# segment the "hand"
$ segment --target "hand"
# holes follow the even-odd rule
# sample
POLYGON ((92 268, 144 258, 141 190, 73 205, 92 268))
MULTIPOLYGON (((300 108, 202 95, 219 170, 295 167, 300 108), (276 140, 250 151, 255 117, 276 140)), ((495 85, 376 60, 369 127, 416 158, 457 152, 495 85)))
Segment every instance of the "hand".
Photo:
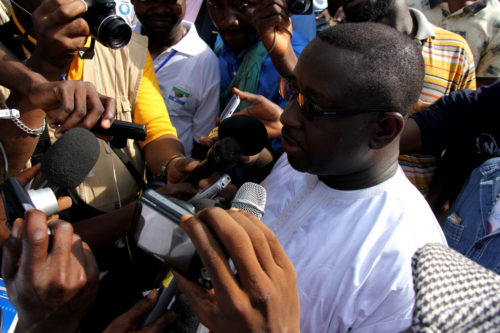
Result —
POLYGON ((200 161, 187 157, 182 158, 177 158, 171 161, 168 166, 167 175, 167 184, 175 184, 180 182, 184 178, 196 169, 196 168, 200 163, 200 161))
POLYGON ((164 196, 169 197, 174 197, 183 200, 187 200, 196 194, 197 190, 192 184, 188 183, 183 183, 179 184, 168 184, 155 190, 164 196))
POLYGON ((273 47, 275 37, 276 39, 275 46, 271 53, 274 56, 282 57, 286 55, 291 44, 292 23, 290 17, 291 15, 288 13, 286 1, 282 0, 263 0, 258 2, 254 13, 253 24, 259 33, 265 47, 269 52, 273 47), (276 30, 276 37, 275 34, 275 28, 276 30))
POLYGON ((269 140, 281 137, 281 131, 283 126, 280 120, 280 117, 283 110, 280 106, 274 103, 263 96, 243 91, 233 87, 233 93, 239 96, 241 100, 253 104, 232 116, 237 116, 241 114, 247 114, 253 116, 262 121, 266 128, 269 140))
POLYGON ((81 81, 65 81, 49 82, 45 80, 44 81, 35 83, 31 86, 28 97, 31 103, 43 109, 47 115, 48 119, 49 125, 55 128, 58 124, 55 134, 58 138, 68 130, 75 127, 82 127, 90 130, 99 120, 102 116, 101 125, 104 128, 109 128, 114 120, 116 112, 116 105, 114 99, 98 94, 92 83, 81 81))
POLYGON ((299 300, 296 285, 296 274, 292 264, 284 252, 275 235, 268 229, 252 214, 236 210, 225 211, 219 208, 211 208, 200 211, 195 217, 182 216, 181 226, 191 238, 215 288, 209 291, 175 273, 180 290, 185 294, 201 322, 213 332, 299 332, 299 300), (226 253, 232 258, 238 271, 237 279, 229 269, 226 253), (220 241, 216 241, 215 235, 220 241))
POLYGON ((46 216, 41 212, 34 209, 25 214, 25 220, 19 219, 13 225, 12 234, 3 246, 3 252, 2 275, 5 281, 10 302, 17 308, 19 319, 16 330, 24 332, 74 332, 81 318, 91 306, 96 296, 98 280, 98 269, 94 258, 87 244, 81 241, 80 237, 74 234, 72 226, 68 223, 60 220, 51 224, 53 239, 50 250, 46 216))
POLYGON ((81 0, 43 0, 33 13, 32 18, 35 36, 37 39, 37 45, 29 63, 39 72, 50 80, 58 80, 60 75, 66 72, 71 62, 74 58, 79 48, 84 46, 86 39, 89 34, 89 27, 86 21, 81 17, 75 18, 87 11, 87 6, 85 2, 81 0))
POLYGON ((316 20, 324 18, 322 19, 324 19, 328 21, 332 21, 333 19, 328 11, 328 9, 325 9, 319 13, 316 17, 316 20))
POLYGON ((103 333, 115 333, 136 332, 149 333, 162 332, 174 322, 175 318, 175 313, 169 310, 154 322, 140 330, 135 330, 140 320, 144 317, 152 310, 158 299, 158 293, 156 290, 152 290, 148 295, 137 303, 129 310, 117 318, 105 329, 103 333))

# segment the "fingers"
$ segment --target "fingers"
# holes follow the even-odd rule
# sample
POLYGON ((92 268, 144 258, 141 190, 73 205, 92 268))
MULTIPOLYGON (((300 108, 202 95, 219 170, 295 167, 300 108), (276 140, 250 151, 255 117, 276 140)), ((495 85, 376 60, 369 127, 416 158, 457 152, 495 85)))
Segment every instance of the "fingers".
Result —
POLYGON ((196 314, 197 319, 207 327, 212 327, 215 320, 216 320, 219 313, 213 290, 208 290, 195 283, 188 280, 174 271, 174 275, 179 289, 185 296, 196 314))
POLYGON ((104 109, 102 116, 101 126, 104 128, 109 128, 114 121, 116 116, 116 104, 114 99, 106 96, 102 95, 99 94, 100 102, 104 109))
POLYGON ((168 327, 175 321, 176 315, 173 311, 169 310, 168 310, 163 314, 154 322, 147 326, 143 328, 140 332, 146 333, 161 333, 165 332, 168 327))
MULTIPOLYGON (((221 247, 205 224, 201 220, 196 217, 190 217, 184 216, 179 223, 191 239, 196 248, 198 254, 209 274, 212 279, 213 286, 217 292, 217 296, 230 298, 230 294, 236 294, 240 293, 239 288, 232 272, 229 267, 228 259, 221 247)), ((204 221, 214 218, 214 211, 224 211, 221 209, 205 209, 203 214, 199 213, 196 215, 201 217, 204 221)))
POLYGON ((135 329, 140 319, 149 313, 153 308, 157 301, 158 297, 158 293, 155 289, 151 291, 150 290, 149 294, 138 302, 131 308, 129 310, 118 317, 104 330, 104 333, 125 332, 135 329))
POLYGON ((73 238, 73 227, 68 223, 61 220, 57 220, 50 223, 50 225, 53 237, 52 246, 50 256, 51 260, 58 269, 63 272, 66 272, 70 266, 70 257, 71 257, 74 239, 73 238))
POLYGON ((49 241, 46 215, 40 211, 36 210, 30 210, 25 214, 24 225, 24 231, 25 237, 22 238, 22 256, 21 261, 22 263, 20 268, 23 272, 25 276, 32 276, 32 273, 38 271, 44 264, 46 261, 49 241))
POLYGON ((2 277, 8 281, 13 279, 17 271, 19 258, 21 254, 22 245, 20 240, 21 236, 23 220, 17 218, 12 227, 12 232, 10 236, 7 240, 2 247, 3 252, 2 255, 2 277))
POLYGON ((235 87, 234 86, 232 90, 234 94, 235 94, 243 101, 247 102, 251 104, 255 104, 258 102, 260 102, 260 95, 259 95, 244 91, 242 91, 235 87))
POLYGON ((34 178, 40 170, 41 166, 39 163, 34 166, 23 171, 16 177, 19 182, 22 186, 26 186, 30 180, 34 178))
MULTIPOLYGON (((239 224, 247 233, 253 246, 257 259, 268 276, 271 276, 276 267, 275 261, 265 233, 258 225, 262 225, 262 222, 252 214, 247 212, 241 211, 229 210, 228 212, 239 224)), ((245 262, 240 262, 237 256, 230 252, 230 256, 238 266, 244 266, 248 264, 245 262)), ((251 273, 250 268, 244 269, 251 273)))

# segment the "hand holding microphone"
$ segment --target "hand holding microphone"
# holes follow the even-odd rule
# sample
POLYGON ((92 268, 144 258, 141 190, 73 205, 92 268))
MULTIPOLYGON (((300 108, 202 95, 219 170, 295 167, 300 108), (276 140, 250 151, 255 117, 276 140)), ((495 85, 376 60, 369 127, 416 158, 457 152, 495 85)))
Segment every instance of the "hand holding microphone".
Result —
POLYGON ((181 226, 191 238, 210 277, 214 288, 212 292, 188 280, 174 272, 180 289, 188 299, 200 321, 212 331, 232 331, 243 332, 282 331, 299 332, 299 301, 296 283, 296 274, 292 264, 284 252, 275 235, 252 214, 233 210, 225 211, 218 208, 210 208, 200 212, 194 217, 182 217, 181 226), (227 261, 230 256, 238 272, 236 277, 227 261))

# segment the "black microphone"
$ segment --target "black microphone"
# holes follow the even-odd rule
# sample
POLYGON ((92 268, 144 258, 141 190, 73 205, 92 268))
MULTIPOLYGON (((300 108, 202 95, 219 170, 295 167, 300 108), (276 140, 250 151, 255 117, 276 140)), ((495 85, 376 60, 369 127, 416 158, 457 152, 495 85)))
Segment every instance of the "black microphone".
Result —
POLYGON ((234 167, 237 163, 241 155, 241 150, 240 146, 236 141, 236 140, 230 137, 226 137, 216 142, 208 152, 206 157, 195 170, 181 181, 190 183, 196 186, 201 179, 209 177, 213 172, 221 172, 234 167))
POLYGON ((44 153, 41 163, 41 169, 43 176, 43 181, 36 187, 39 188, 50 186, 56 194, 63 189, 71 189, 76 187, 84 180, 95 165, 99 157, 100 149, 97 139, 90 131, 82 128, 73 128, 67 132, 59 139, 44 153))
POLYGON ((229 137, 233 138, 240 145, 242 154, 244 156, 252 156, 262 151, 267 141, 267 131, 263 123, 258 119, 249 115, 236 115, 223 120, 218 127, 218 138, 221 139, 229 137))
POLYGON ((47 150, 42 158, 41 169, 43 174, 43 178, 37 188, 26 191, 15 178, 10 178, 1 186, 1 190, 7 217, 7 225, 16 218, 24 216, 24 212, 34 207, 42 211, 48 216, 55 214, 59 211, 57 196, 61 195, 64 189, 70 189, 76 187, 83 181, 94 166, 98 158, 100 149, 97 140, 94 135, 87 130, 79 128, 75 128, 68 131, 47 150))
POLYGON ((109 136, 113 136, 140 141, 146 140, 147 134, 145 125, 136 123, 119 120, 115 120, 108 129, 101 128, 101 118, 93 127, 91 130, 93 133, 105 135, 109 136))

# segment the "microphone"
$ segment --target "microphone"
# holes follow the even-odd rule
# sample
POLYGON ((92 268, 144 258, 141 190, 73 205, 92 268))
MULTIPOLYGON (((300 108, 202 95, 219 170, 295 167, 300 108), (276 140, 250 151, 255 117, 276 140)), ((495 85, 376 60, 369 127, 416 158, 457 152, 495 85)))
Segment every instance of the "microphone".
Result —
POLYGON ((235 208, 243 210, 248 212, 261 219, 264 214, 265 207, 267 198, 267 194, 266 189, 262 186, 258 184, 250 182, 246 182, 240 187, 231 203, 231 208, 235 208))
POLYGON ((216 142, 208 152, 206 157, 195 170, 181 181, 190 183, 196 186, 201 179, 209 177, 213 172, 221 172, 234 167, 237 163, 241 155, 240 145, 232 137, 227 137, 216 142))
POLYGON ((126 139, 130 139, 138 141, 142 141, 146 140, 147 134, 145 125, 136 123, 119 120, 115 120, 108 129, 101 128, 100 119, 93 127, 91 130, 93 133, 111 136, 121 137, 126 139))
POLYGON ((50 186, 57 194, 62 189, 71 189, 77 186, 84 180, 95 165, 99 156, 100 148, 96 137, 88 130, 81 128, 74 128, 68 131, 49 148, 42 157, 41 165, 41 169, 43 176, 43 181, 36 187, 39 188, 50 186))
POLYGON ((221 122, 217 130, 216 138, 221 139, 228 137, 234 138, 239 145, 240 145, 243 156, 252 156, 262 151, 267 141, 267 131, 263 123, 258 119, 249 115, 237 115, 226 119, 221 122))
POLYGON ((60 196, 64 189, 69 189, 78 186, 86 177, 95 164, 98 158, 100 149, 97 140, 94 135, 87 130, 80 128, 76 128, 68 131, 47 150, 42 159, 41 168, 43 175, 42 181, 35 189, 25 190, 15 178, 9 178, 1 187, 2 196, 7 216, 7 224, 10 228, 10 223, 14 221, 16 217, 24 217, 24 212, 32 208, 36 208, 42 211, 48 216, 52 215, 58 212, 59 208, 56 196, 60 196))

